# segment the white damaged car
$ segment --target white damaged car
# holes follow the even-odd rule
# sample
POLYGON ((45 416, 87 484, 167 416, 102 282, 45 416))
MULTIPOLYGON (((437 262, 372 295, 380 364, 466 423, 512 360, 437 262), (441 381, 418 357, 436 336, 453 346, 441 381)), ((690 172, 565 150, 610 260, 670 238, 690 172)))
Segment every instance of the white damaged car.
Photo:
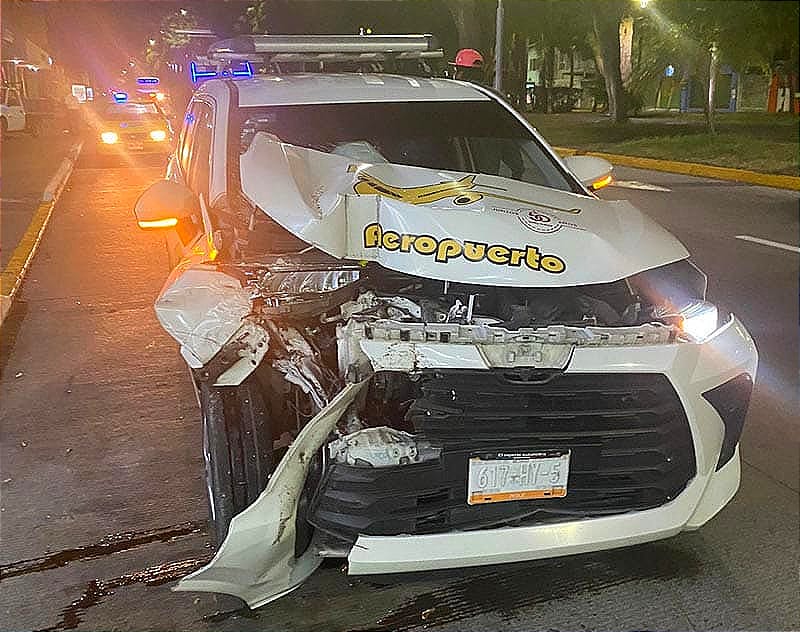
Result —
POLYGON ((591 188, 609 180, 610 164, 591 158, 560 159, 529 124, 489 90, 457 81, 375 74, 298 74, 207 81, 193 97, 168 175, 141 195, 135 210, 140 227, 165 229, 175 266, 156 302, 156 314, 190 366, 201 408, 208 498, 219 547, 211 563, 180 581, 177 589, 231 593, 256 608, 295 589, 328 557, 346 558, 350 574, 390 573, 513 562, 601 550, 665 538, 704 525, 733 497, 741 479, 738 445, 756 371, 757 351, 743 324, 706 300, 706 279, 681 243, 627 202, 601 201, 591 188))

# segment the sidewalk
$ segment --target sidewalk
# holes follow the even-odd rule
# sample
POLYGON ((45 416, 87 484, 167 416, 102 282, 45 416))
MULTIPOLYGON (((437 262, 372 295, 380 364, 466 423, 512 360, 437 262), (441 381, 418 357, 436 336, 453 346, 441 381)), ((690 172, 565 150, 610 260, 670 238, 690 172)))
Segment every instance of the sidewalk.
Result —
POLYGON ((26 134, 8 135, 2 142, 2 155, 0 177, 0 271, 4 270, 13 252, 25 233, 42 200, 42 193, 68 153, 77 140, 73 135, 53 134, 34 138, 26 134))

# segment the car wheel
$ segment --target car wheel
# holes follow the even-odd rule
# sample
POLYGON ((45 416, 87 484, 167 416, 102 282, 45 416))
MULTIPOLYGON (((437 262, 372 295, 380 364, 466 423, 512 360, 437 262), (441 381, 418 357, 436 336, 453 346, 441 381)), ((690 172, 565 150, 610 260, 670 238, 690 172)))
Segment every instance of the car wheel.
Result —
POLYGON ((2 131, 2 137, 5 138, 7 134, 8 130, 8 124, 6 119, 2 118, 1 120, 0 118, 0 124, 2 131))
POLYGON ((35 138, 39 136, 40 134, 40 125, 38 122, 34 122, 30 124, 29 128, 29 132, 31 136, 35 138))
POLYGON ((265 488, 274 466, 273 441, 269 418, 257 379, 253 374, 238 387, 215 387, 204 381, 197 386, 203 421, 203 448, 210 521, 218 546, 225 540, 231 519, 253 503, 265 488))

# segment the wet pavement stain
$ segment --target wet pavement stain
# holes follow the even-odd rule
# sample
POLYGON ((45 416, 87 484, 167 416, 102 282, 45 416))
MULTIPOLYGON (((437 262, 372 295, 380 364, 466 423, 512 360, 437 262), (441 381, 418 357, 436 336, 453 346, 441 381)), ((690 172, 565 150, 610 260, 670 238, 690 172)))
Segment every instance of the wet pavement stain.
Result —
MULTIPOLYGON (((692 552, 667 544, 654 544, 635 548, 564 559, 556 561, 535 562, 494 570, 456 581, 414 597, 377 621, 374 627, 364 628, 359 632, 372 632, 378 630, 402 631, 431 628, 460 621, 491 612, 508 621, 513 620, 518 612, 529 607, 585 592, 595 592, 617 585, 649 579, 653 580, 692 576, 701 572, 701 562, 692 552)), ((395 586, 369 584, 380 590, 387 590, 395 586)))
POLYGON ((55 632, 63 630, 71 630, 76 628, 81 624, 83 614, 89 609, 101 603, 106 596, 113 594, 114 590, 140 583, 149 586, 156 586, 175 581, 207 564, 211 560, 210 556, 205 558, 181 560, 147 568, 143 570, 105 580, 91 580, 81 596, 72 602, 60 612, 61 618, 59 622, 52 626, 38 630, 37 632, 55 632))
POLYGON ((126 532, 108 535, 95 544, 60 551, 56 553, 0 566, 0 579, 6 580, 17 576, 49 570, 65 566, 71 562, 81 560, 91 559, 112 554, 156 542, 167 542, 187 536, 201 533, 205 524, 198 522, 187 522, 177 525, 163 528, 159 528, 138 532, 126 532))

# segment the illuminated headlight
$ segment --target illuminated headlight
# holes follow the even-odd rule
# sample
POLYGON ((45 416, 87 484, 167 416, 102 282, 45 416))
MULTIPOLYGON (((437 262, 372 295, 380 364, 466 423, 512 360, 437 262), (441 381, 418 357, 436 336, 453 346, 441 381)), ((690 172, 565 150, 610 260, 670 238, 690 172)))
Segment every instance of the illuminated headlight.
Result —
POLYGON ((718 327, 718 310, 716 306, 706 301, 697 301, 692 303, 680 310, 681 322, 680 326, 684 333, 695 342, 701 342, 710 336, 718 327))
POLYGON ((101 133, 101 139, 103 143, 108 144, 114 144, 118 142, 119 138, 117 133, 112 131, 106 131, 101 133))
POLYGON ((166 132, 163 130, 154 130, 150 132, 150 137, 153 141, 160 142, 166 140, 166 132))

